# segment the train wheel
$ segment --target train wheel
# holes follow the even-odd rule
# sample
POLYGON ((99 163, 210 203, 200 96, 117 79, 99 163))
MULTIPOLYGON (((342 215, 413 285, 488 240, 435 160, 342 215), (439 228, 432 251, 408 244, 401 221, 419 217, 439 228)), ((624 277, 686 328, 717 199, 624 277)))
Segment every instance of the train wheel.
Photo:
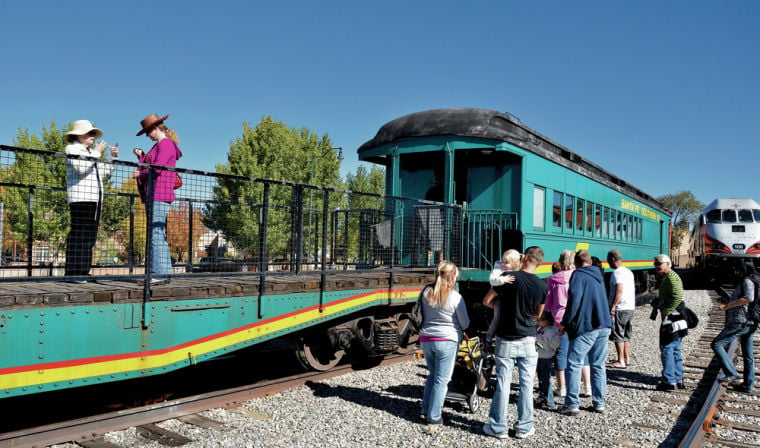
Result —
POLYGON ((398 314, 396 318, 398 325, 398 335, 399 347, 396 351, 401 354, 407 354, 413 352, 416 348, 419 339, 419 335, 415 329, 411 319, 407 314, 398 314))
POLYGON ((310 369, 318 371, 326 371, 336 366, 341 360, 345 354, 344 350, 336 350, 330 340, 326 335, 314 335, 308 338, 302 337, 296 338, 296 357, 300 364, 306 369, 310 369))

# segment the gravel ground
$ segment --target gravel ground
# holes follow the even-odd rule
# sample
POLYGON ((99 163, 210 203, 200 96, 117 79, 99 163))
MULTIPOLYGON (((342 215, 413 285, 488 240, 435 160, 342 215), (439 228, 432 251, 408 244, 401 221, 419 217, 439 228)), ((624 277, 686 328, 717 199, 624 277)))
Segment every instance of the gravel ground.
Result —
MULTIPOLYGON (((582 446, 658 446, 666 440, 674 419, 668 423, 667 417, 644 412, 653 394, 663 394, 653 389, 659 380, 661 367, 657 339, 658 323, 649 319, 651 308, 645 305, 636 309, 632 347, 633 365, 625 369, 608 369, 607 413, 598 414, 585 410, 575 417, 568 417, 546 409, 535 409, 536 434, 525 440, 510 439, 500 440, 486 436, 480 430, 488 415, 491 400, 482 398, 480 410, 473 415, 466 407, 446 406, 447 424, 434 434, 427 434, 417 420, 421 395, 426 373, 424 359, 363 371, 247 402, 240 408, 231 410, 215 409, 202 414, 227 425, 225 431, 202 429, 174 420, 165 421, 159 425, 195 440, 185 447, 458 447, 531 446, 571 447, 582 446), (667 427, 667 431, 646 431, 629 427, 632 423, 647 424, 656 427, 667 427), (627 438, 636 442, 626 443, 627 438)), ((146 441, 132 429, 106 434, 106 440, 124 447, 161 447, 158 443, 146 441)), ((705 321, 711 302, 706 291, 686 291, 686 303, 705 321)), ((694 348, 705 326, 701 324, 684 340, 683 349, 686 355, 694 348)), ((516 416, 516 405, 509 403, 509 420, 511 424, 516 416)), ((591 398, 581 398, 581 408, 591 407, 591 398)), ((609 343, 610 357, 614 357, 614 346, 609 343)))

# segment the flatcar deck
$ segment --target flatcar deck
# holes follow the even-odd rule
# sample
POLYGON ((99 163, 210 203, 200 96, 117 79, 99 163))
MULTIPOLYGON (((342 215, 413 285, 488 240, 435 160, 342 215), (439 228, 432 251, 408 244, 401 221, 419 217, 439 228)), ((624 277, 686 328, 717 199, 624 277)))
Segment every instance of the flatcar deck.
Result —
MULTIPOLYGON (((9 282, 0 285, 0 308, 19 307, 59 306, 80 304, 140 302, 144 297, 143 283, 133 279, 112 279, 93 280, 85 284, 75 284, 60 280, 34 280, 9 282)), ((151 301, 160 301, 236 297, 295 293, 320 292, 321 276, 318 272, 294 275, 275 275, 266 277, 263 294, 260 293, 260 277, 256 275, 181 276, 173 277, 170 283, 151 287, 151 301)), ((325 291, 334 291, 387 288, 391 286, 390 272, 360 272, 350 273, 344 272, 328 273, 325 278, 325 291)), ((430 271, 393 273, 393 285, 397 287, 414 287, 432 282, 435 278, 430 271)))

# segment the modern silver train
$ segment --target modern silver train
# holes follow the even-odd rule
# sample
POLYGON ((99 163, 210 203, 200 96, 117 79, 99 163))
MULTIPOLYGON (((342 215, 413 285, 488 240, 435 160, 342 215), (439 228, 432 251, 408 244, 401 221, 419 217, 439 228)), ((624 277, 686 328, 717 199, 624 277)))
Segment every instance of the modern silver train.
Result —
POLYGON ((707 280, 726 282, 735 278, 736 272, 743 262, 750 261, 757 267, 760 263, 760 205, 754 199, 740 198, 716 199, 704 208, 692 232, 692 241, 689 253, 689 266, 697 271, 698 277, 707 280))

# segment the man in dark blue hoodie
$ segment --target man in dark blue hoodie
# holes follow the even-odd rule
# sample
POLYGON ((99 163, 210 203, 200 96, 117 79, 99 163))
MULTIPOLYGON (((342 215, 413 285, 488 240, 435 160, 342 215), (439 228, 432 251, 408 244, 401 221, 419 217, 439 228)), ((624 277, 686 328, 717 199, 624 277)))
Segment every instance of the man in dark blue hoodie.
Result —
POLYGON ((584 358, 587 354, 591 372, 592 400, 594 412, 605 412, 606 380, 605 363, 608 349, 607 344, 612 324, 601 270, 592 264, 592 259, 588 251, 582 250, 576 253, 574 261, 576 268, 569 282, 568 299, 566 310, 559 328, 560 333, 567 332, 569 339, 568 366, 566 372, 567 393, 564 405, 557 410, 564 415, 576 415, 580 412, 579 397, 580 373, 584 358))

